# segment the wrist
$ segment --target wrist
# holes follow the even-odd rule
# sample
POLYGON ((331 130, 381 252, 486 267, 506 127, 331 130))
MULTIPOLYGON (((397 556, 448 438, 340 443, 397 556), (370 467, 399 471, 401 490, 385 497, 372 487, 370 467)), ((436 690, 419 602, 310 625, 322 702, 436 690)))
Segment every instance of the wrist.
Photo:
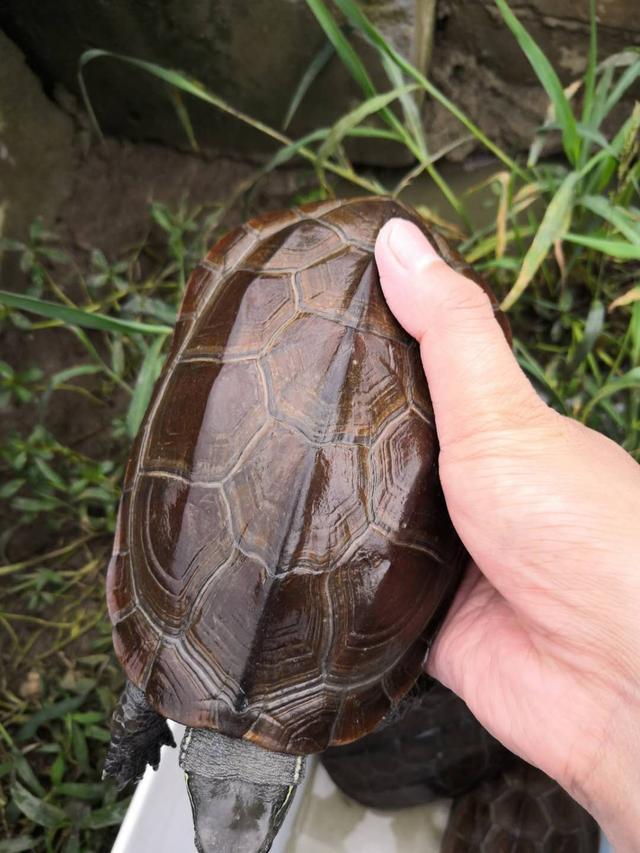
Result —
POLYGON ((583 804, 599 823, 616 853, 636 853, 640 848, 640 692, 635 688, 629 691, 619 690, 620 701, 614 706, 604 727, 602 745, 589 771, 580 778, 574 777, 570 786, 572 795, 583 804))

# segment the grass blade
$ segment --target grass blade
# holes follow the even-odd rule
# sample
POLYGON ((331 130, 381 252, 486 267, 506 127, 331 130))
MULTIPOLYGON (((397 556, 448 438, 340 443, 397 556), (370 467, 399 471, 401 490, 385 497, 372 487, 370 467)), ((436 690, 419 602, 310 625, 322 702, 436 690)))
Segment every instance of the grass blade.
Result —
POLYGON ((583 124, 588 125, 591 118, 594 100, 596 78, 597 56, 597 32, 596 9, 596 0, 589 0, 590 26, 590 34, 589 49, 587 67, 585 75, 585 87, 583 104, 582 119, 583 124))
POLYGON ((544 53, 510 9, 506 0, 494 0, 505 22, 515 37, 554 106, 556 118, 561 127, 565 152, 570 162, 574 165, 578 163, 581 147, 574 114, 559 78, 544 53))
POLYGON ((362 61, 350 43, 322 0, 306 0, 307 4, 317 19, 341 59, 365 94, 370 97, 376 94, 376 90, 362 61))
POLYGON ((171 327, 117 319, 109 316, 63 305, 33 297, 6 291, 0 289, 0 303, 9 308, 13 308, 43 316, 74 326, 110 332, 129 334, 134 332, 165 335, 173 331, 171 327))
POLYGON ((567 377, 571 377, 593 349, 604 327, 606 313, 604 304, 598 300, 594 300, 589 311, 584 327, 582 337, 577 346, 574 353, 569 362, 564 365, 564 372, 567 377))
MULTIPOLYGON (((428 152, 424 128, 419 108, 413 93, 407 91, 400 94, 399 98, 403 113, 405 124, 422 156, 422 160, 426 159, 428 152)), ((403 74, 397 65, 385 54, 381 53, 380 58, 393 88, 401 88, 406 82, 403 74)))
MULTIPOLYGON (((97 133, 102 136, 101 131, 91 104, 83 75, 83 70, 87 63, 98 58, 111 58, 140 69, 161 80, 197 98, 259 131, 282 145, 287 146, 292 144, 292 140, 284 134, 264 123, 234 108, 224 100, 209 90, 199 82, 177 71, 164 68, 154 63, 100 49, 91 49, 82 54, 79 64, 79 84, 86 108, 97 133)), ((326 163, 326 169, 371 192, 371 184, 351 170, 342 168, 334 163, 326 163)), ((299 155, 314 163, 316 162, 316 154, 303 146, 298 149, 299 155)), ((375 93, 371 83, 371 94, 375 93)), ((360 61, 354 51, 355 58, 360 61)), ((349 44, 344 40, 349 48, 349 44)))
POLYGON ((418 86, 412 85, 394 89, 389 92, 374 96, 362 102, 354 109, 339 119, 333 126, 318 151, 319 165, 321 169, 324 163, 335 151, 349 131, 363 122, 366 118, 379 112, 392 102, 400 97, 404 93, 415 90, 418 86))
POLYGON ((503 310, 510 309, 522 294, 546 258, 555 241, 563 239, 570 223, 574 202, 575 186, 580 177, 580 173, 572 172, 566 177, 547 208, 543 218, 530 247, 526 254, 519 274, 515 283, 503 301, 502 306, 503 310))
POLYGON ((637 302, 640 302, 640 284, 637 284, 615 299, 608 305, 608 311, 612 311, 617 308, 637 302))
POLYGON ((353 25, 362 32, 379 52, 387 56, 411 79, 415 80, 426 92, 443 106, 463 124, 476 139, 480 142, 507 166, 525 180, 530 176, 510 157, 484 134, 468 117, 417 69, 388 43, 368 19, 353 0, 335 0, 336 5, 353 25))
POLYGON ((640 240, 634 244, 621 240, 617 240, 604 237, 590 236, 571 233, 567 233, 563 238, 567 241, 593 249, 603 254, 622 260, 640 260, 640 240))
POLYGON ((140 426, 150 400, 154 385, 161 371, 164 360, 161 353, 165 340, 164 338, 158 338, 148 348, 139 371, 132 398, 127 412, 126 421, 127 432, 130 438, 135 438, 140 426))
POLYGON ((32 822, 45 827, 56 828, 69 822, 66 814, 62 809, 35 796, 17 781, 14 781, 11 786, 12 801, 22 813, 32 822))
POLYGON ((542 367, 539 363, 520 340, 516 339, 514 342, 514 347, 521 367, 550 395, 559 411, 564 414, 568 414, 565 402, 561 397, 542 367))
POLYGON ((335 52, 335 48, 331 40, 327 40, 321 49, 312 60, 301 78, 292 98, 282 125, 283 130, 287 129, 299 107, 307 92, 313 83, 328 63, 335 52))
POLYGON ((591 399, 585 407, 582 413, 581 422, 586 423, 594 407, 598 405, 603 400, 623 390, 640 388, 640 367, 635 367, 622 376, 614 378, 605 384, 591 399))
POLYGON ((625 209, 619 206, 612 204, 605 196, 596 196, 589 195, 580 198, 579 203, 586 208, 608 222, 632 243, 640 241, 640 220, 635 220, 630 217, 625 209))

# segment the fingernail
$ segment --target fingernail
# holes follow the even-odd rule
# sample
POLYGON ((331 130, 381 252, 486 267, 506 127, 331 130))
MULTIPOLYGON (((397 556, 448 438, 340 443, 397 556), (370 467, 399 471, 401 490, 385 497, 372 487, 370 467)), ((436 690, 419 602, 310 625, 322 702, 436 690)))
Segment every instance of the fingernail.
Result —
POLYGON ((388 222, 384 228, 388 229, 387 238, 387 245, 398 264, 409 271, 415 272, 423 268, 432 262, 441 259, 435 249, 416 225, 406 220, 396 218, 388 222))

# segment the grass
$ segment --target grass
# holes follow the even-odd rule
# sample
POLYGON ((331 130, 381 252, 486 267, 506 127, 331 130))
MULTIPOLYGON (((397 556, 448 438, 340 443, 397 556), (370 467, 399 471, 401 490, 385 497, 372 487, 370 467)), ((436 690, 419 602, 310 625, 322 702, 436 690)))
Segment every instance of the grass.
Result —
POLYGON ((20 553, 0 567, 4 595, 0 619, 0 838, 0 851, 107 851, 127 802, 99 777, 108 737, 108 720, 123 677, 114 661, 103 599, 103 574, 111 539, 124 458, 142 418, 165 348, 188 273, 218 230, 231 204, 252 191, 265 174, 296 158, 306 162, 316 179, 315 199, 345 191, 399 194, 424 173, 441 192, 448 216, 420 205, 422 215, 455 239, 464 255, 490 279, 511 319, 518 360, 551 406, 608 435, 640 460, 640 107, 620 113, 620 103, 640 77, 640 54, 630 50, 598 61, 594 0, 587 69, 581 78, 565 88, 540 50, 503 0, 495 3, 549 97, 549 111, 524 160, 500 149, 443 93, 388 45, 352 0, 335 0, 343 16, 339 21, 322 0, 306 0, 326 36, 326 45, 311 62, 282 121, 286 129, 312 82, 330 59, 342 61, 362 90, 362 102, 332 125, 296 140, 242 113, 186 75, 131 58, 91 50, 82 57, 80 74, 89 61, 121 61, 168 84, 188 141, 198 147, 188 116, 188 97, 197 97, 269 135, 278 148, 270 160, 213 211, 152 205, 149 216, 161 237, 160 248, 145 242, 123 257, 109 258, 95 249, 81 270, 52 234, 36 222, 25 241, 3 240, 1 248, 16 255, 28 285, 26 294, 0 293, 4 324, 29 334, 55 328, 76 338, 86 356, 51 375, 38 366, 0 363, 0 404, 12 406, 22 424, 0 446, 4 528, 0 550, 20 553), (441 151, 432 152, 417 108, 422 92, 439 101, 461 122, 461 142, 472 136, 495 157, 496 172, 482 184, 457 197, 440 171, 441 151), (97 459, 57 439, 46 430, 47 411, 60 392, 76 395, 78 414, 116 402, 104 415, 107 450, 97 459), (349 142, 352 137, 391 140, 409 150, 415 163, 393 186, 383 186, 374 174, 361 172, 349 161, 349 142), (388 91, 377 92, 350 36, 356 30, 375 48, 389 79, 388 91), (488 186, 492 192, 493 220, 481 228, 472 228, 467 207, 488 186), (542 156, 550 142, 562 152, 551 159, 542 156))

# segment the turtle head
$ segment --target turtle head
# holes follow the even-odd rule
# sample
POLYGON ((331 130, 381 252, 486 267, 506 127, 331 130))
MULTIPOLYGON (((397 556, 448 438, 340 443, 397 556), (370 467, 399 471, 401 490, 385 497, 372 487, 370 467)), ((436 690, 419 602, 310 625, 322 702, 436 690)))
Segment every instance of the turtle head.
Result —
POLYGON ((204 729, 188 728, 183 740, 179 762, 185 773, 194 820, 196 846, 200 853, 232 853, 267 853, 291 803, 296 787, 303 778, 304 757, 272 752, 247 741, 228 737, 217 732, 204 729))

